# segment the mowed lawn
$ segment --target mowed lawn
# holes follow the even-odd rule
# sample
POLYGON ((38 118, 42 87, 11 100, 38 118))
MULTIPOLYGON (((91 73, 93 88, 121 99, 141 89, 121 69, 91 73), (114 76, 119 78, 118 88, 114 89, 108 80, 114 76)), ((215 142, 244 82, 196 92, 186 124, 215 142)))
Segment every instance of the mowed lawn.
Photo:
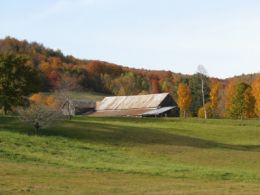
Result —
POLYGON ((83 116, 85 117, 76 117, 71 121, 63 121, 48 129, 42 130, 39 136, 28 135, 30 128, 23 125, 14 117, 0 117, 0 194, 96 194, 260 194, 260 120, 226 120, 218 119, 214 120, 151 118, 96 118, 83 116))

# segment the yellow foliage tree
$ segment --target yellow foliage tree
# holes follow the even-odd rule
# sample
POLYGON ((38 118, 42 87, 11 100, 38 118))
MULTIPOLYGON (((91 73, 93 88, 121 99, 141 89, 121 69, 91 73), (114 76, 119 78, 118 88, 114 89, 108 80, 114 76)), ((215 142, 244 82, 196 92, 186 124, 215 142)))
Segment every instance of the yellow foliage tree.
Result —
POLYGON ((218 96, 219 88, 219 84, 217 80, 212 80, 211 83, 210 99, 211 101, 211 109, 214 110, 217 108, 218 104, 218 96))
POLYGON ((251 87, 248 87, 248 88, 245 92, 244 96, 245 108, 248 108, 243 112, 245 113, 243 113, 246 118, 252 118, 256 116, 255 111, 255 98, 252 94, 252 90, 251 87))
POLYGON ((209 102, 207 103, 206 103, 204 107, 202 106, 198 111, 198 117, 201 118, 205 118, 205 110, 206 110, 208 117, 208 118, 212 118, 213 115, 211 107, 211 103, 209 102))
POLYGON ((238 84, 238 81, 234 80, 230 80, 227 85, 225 89, 224 95, 225 101, 225 115, 228 116, 229 116, 232 108, 232 99, 236 93, 236 89, 238 84))
POLYGON ((47 62, 42 62, 39 67, 42 72, 44 73, 48 73, 52 71, 53 70, 51 64, 47 62))
POLYGON ((178 105, 181 111, 182 113, 183 111, 183 116, 186 117, 186 113, 191 104, 192 100, 192 98, 189 86, 185 84, 181 83, 180 83, 178 87, 178 92, 177 90, 178 98, 178 105))
POLYGON ((255 110, 256 114, 260 117, 260 74, 258 74, 254 80, 252 84, 252 93, 255 98, 255 110))
POLYGON ((242 119, 245 118, 250 118, 255 117, 255 98, 252 94, 252 90, 251 86, 243 82, 236 87, 236 92, 234 96, 232 98, 232 105, 230 115, 231 113, 231 117, 236 118, 242 119))

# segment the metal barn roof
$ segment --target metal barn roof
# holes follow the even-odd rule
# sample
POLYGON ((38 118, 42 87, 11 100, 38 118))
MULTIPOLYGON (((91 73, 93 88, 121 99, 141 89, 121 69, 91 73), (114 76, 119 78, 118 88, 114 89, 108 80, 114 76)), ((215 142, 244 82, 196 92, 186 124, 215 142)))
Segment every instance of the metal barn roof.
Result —
POLYGON ((113 117, 118 116, 142 116, 142 114, 146 112, 152 110, 150 109, 130 109, 128 110, 104 110, 95 112, 90 115, 95 116, 109 116, 113 117))
POLYGON ((162 102, 169 94, 167 93, 162 93, 158 94, 141 95, 131 96, 121 96, 107 97, 103 99, 97 107, 96 109, 97 111, 112 110, 121 110, 138 109, 142 109, 146 108, 147 109, 154 109, 158 107, 162 102))

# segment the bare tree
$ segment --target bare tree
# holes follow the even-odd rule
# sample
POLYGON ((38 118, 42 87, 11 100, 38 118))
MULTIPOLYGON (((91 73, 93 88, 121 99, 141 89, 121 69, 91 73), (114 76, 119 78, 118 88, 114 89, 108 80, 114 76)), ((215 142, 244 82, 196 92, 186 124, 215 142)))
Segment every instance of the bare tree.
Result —
POLYGON ((19 119, 23 122, 28 124, 34 128, 35 132, 35 134, 38 134, 39 130, 43 128, 45 128, 51 125, 56 121, 64 119, 64 117, 61 112, 55 109, 47 107, 47 106, 40 104, 31 104, 29 107, 25 108, 18 108, 19 119))
POLYGON ((62 90, 58 90, 60 91, 55 91, 54 95, 57 99, 59 103, 59 109, 60 111, 65 110, 66 110, 66 113, 62 113, 69 117, 69 120, 71 120, 73 115, 72 112, 73 114, 72 98, 69 93, 68 91, 62 90))
POLYGON ((201 89, 202 97, 202 101, 204 112, 205 119, 207 119, 207 111, 205 105, 205 93, 204 89, 205 81, 205 77, 207 76, 207 72, 204 66, 203 65, 199 65, 197 69, 197 73, 199 74, 201 81, 201 89))
POLYGON ((55 92, 54 96, 57 98, 60 103, 60 110, 65 109, 67 110, 66 114, 69 118, 71 121, 73 114, 72 116, 73 110, 73 108, 71 102, 72 102, 72 98, 70 94, 70 91, 77 89, 79 89, 79 88, 76 83, 74 79, 68 75, 62 75, 64 76, 60 77, 60 82, 58 87, 56 91, 55 92), (66 106, 66 108, 63 107, 66 106))

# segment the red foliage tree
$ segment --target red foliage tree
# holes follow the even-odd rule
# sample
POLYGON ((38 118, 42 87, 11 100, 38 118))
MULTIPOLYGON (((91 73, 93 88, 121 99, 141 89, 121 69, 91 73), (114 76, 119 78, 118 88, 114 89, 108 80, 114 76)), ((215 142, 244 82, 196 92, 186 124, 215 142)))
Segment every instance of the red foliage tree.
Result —
POLYGON ((151 79, 151 93, 155 94, 158 93, 159 93, 159 83, 157 79, 153 79, 152 81, 151 79))
POLYGON ((56 70, 52 70, 47 76, 50 84, 52 88, 52 89, 56 89, 58 87, 60 79, 60 75, 59 74, 56 70))

